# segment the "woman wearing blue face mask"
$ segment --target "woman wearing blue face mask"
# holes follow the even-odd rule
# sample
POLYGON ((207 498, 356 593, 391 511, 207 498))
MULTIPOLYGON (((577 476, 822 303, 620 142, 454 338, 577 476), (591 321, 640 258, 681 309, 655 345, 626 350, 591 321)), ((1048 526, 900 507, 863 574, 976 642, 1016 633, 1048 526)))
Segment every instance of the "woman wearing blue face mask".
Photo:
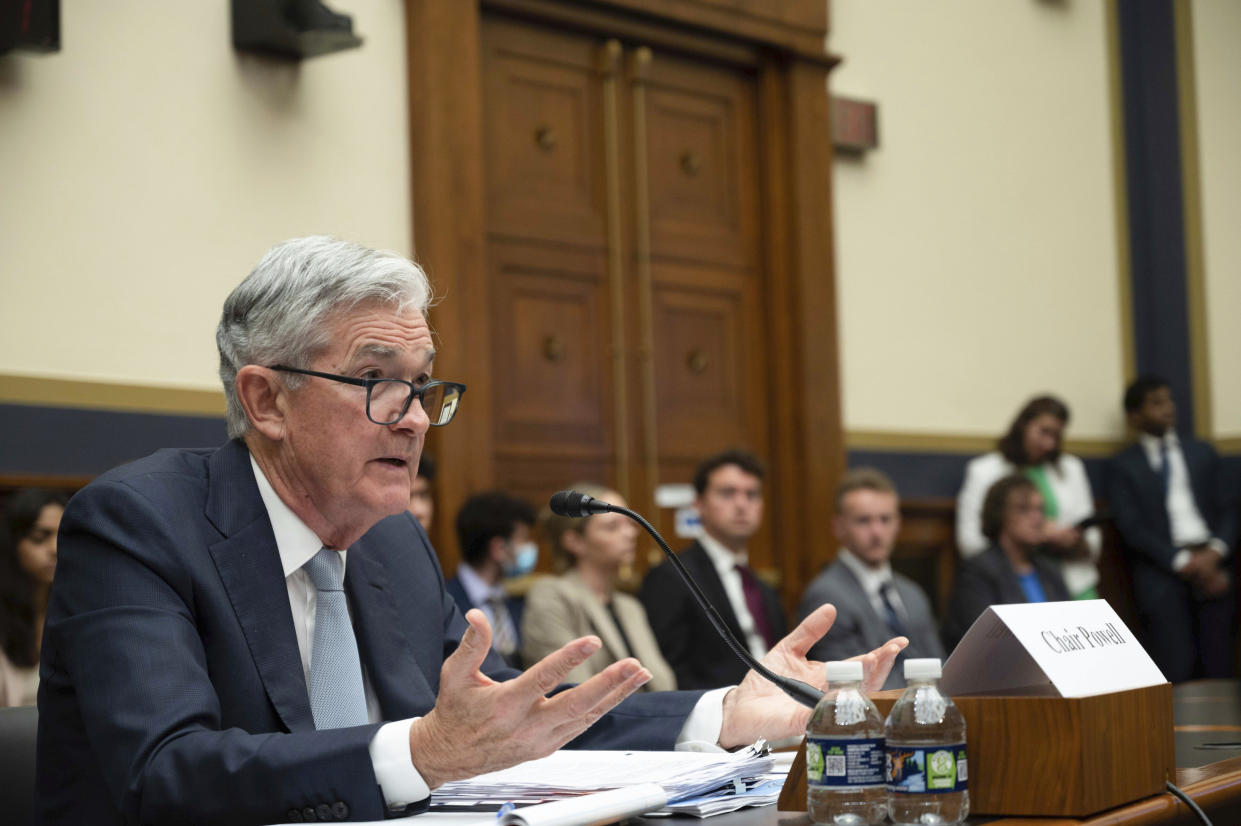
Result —
POLYGON ((476 607, 484 612, 492 628, 493 648, 515 667, 521 667, 519 632, 525 600, 506 594, 505 581, 532 573, 537 563, 538 549, 532 538, 535 510, 528 503, 502 492, 493 491, 470 496, 457 514, 456 524, 461 560, 456 576, 445 581, 446 587, 463 613, 476 607))
MULTIPOLYGON (((675 674, 662 656, 641 603, 636 598, 617 589, 623 570, 631 566, 637 546, 638 526, 628 518, 616 513, 600 514, 577 520, 544 512, 541 520, 561 576, 541 579, 529 590, 522 625, 522 654, 527 662, 534 662, 571 641, 585 635, 599 636, 603 647, 567 675, 566 682, 582 682, 622 658, 634 656, 652 673, 652 679, 641 689, 645 691, 675 690, 675 674)), ((577 483, 570 488, 617 505, 626 505, 619 493, 598 485, 577 483)))

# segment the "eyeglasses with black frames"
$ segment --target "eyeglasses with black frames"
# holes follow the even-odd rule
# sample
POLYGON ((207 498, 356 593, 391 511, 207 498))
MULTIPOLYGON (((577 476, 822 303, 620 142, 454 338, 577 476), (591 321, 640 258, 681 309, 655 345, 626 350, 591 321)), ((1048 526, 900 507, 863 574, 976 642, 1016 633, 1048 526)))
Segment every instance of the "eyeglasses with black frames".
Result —
POLYGON ((371 422, 380 425, 392 425, 405 416, 413 400, 417 398, 429 418, 431 426, 446 426, 454 417, 467 385, 456 382, 432 380, 420 386, 406 380, 391 378, 365 379, 279 365, 268 368, 273 370, 316 377, 365 388, 367 392, 366 413, 371 422))

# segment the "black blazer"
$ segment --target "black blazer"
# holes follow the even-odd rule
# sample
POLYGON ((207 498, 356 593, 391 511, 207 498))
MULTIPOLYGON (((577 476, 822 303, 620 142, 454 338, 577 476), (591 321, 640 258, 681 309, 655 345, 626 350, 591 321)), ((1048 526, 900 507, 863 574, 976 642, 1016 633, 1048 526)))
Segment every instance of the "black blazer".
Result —
MULTIPOLYGON (((991 605, 1022 603, 1028 602, 1017 575, 1004 552, 998 545, 993 545, 988 550, 959 564, 948 613, 944 623, 943 634, 945 644, 950 652, 965 634, 976 619, 991 605)), ((1036 554, 1031 560, 1048 602, 1066 601, 1071 598, 1056 565, 1036 554)))
MULTIPOLYGON (((672 565, 666 562, 650 570, 640 591, 640 597, 664 657, 676 674, 678 689, 708 689, 737 684, 748 670, 720 637, 672 565)), ((677 554, 706 596, 738 639, 744 642, 739 624, 720 579, 709 556, 698 542, 677 554)), ((760 582, 767 617, 778 637, 783 637, 788 628, 777 592, 760 582)))
MULTIPOLYGON (((1173 546, 1170 523, 1159 475, 1152 468, 1140 443, 1134 443, 1113 458, 1108 473, 1108 492, 1115 523, 1129 557, 1138 566, 1155 569, 1172 577, 1171 561, 1178 549, 1173 546)), ((1233 549, 1237 536, 1234 487, 1226 483, 1219 456, 1211 445, 1189 437, 1180 437, 1180 444, 1188 472, 1191 490, 1197 507, 1212 534, 1233 549)))
MULTIPOLYGON (((37 755, 36 823, 210 822, 236 824, 287 822, 308 810, 354 819, 379 820, 386 814, 369 755, 369 743, 379 724, 315 731, 278 551, 245 446, 236 440, 217 450, 167 450, 105 474, 74 496, 62 520, 57 574, 48 608, 42 654, 37 755)), ((404 512, 381 521, 349 549, 345 588, 364 665, 385 721, 424 715, 435 705, 442 663, 456 648, 466 623, 446 589, 436 557, 417 521, 404 512)), ((574 746, 613 749, 670 749, 698 695, 691 692, 662 692, 631 696, 574 742, 574 746)), ((482 670, 497 681, 516 676, 492 652, 482 670)))

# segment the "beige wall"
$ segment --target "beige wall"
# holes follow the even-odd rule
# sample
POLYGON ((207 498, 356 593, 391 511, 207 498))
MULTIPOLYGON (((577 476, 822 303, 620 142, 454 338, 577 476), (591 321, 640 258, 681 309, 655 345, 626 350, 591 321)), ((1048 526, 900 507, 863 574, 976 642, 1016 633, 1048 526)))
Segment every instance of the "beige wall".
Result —
POLYGON ((353 15, 355 29, 366 41, 362 48, 299 63, 240 56, 232 47, 228 2, 151 2, 147 0, 61 0, 62 52, 49 55, 14 53, 0 60, 0 284, 0 376, 29 375, 216 389, 213 333, 223 298, 272 243, 293 235, 329 233, 408 254, 412 248, 403 6, 400 0, 333 0, 333 8, 353 15))
POLYGON ((1106 8, 1102 0, 1062 3, 968 0, 931 3, 832 0, 829 48, 845 60, 830 78, 832 93, 872 100, 879 104, 880 147, 858 158, 838 156, 835 167, 835 214, 841 321, 844 417, 852 446, 864 446, 889 433, 995 437, 1030 395, 1049 390, 1066 398, 1074 413, 1069 437, 1102 441, 1122 437, 1119 403, 1124 377, 1106 8))
POLYGON ((1202 222, 1203 270, 1206 305, 1206 339, 1209 367, 1212 420, 1216 438, 1241 439, 1241 373, 1237 368, 1237 358, 1241 351, 1241 323, 1237 322, 1241 301, 1241 162, 1241 95, 1237 94, 1241 76, 1241 4, 1231 0, 1196 0, 1192 5, 1192 24, 1202 222))

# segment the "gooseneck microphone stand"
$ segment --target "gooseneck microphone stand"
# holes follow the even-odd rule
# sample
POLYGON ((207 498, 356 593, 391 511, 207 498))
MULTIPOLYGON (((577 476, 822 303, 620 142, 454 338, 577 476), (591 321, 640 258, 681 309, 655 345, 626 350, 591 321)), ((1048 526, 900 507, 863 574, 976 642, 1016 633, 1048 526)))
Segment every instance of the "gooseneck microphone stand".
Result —
POLYGON ((791 698, 813 709, 824 695, 818 689, 801 681, 776 674, 760 663, 733 635, 715 608, 708 600, 681 561, 651 524, 638 513, 628 508, 611 504, 576 491, 561 491, 551 496, 550 507, 555 514, 575 518, 581 518, 600 513, 619 513, 637 522, 656 542, 677 571, 716 630, 736 656, 750 668, 778 687, 791 698))

